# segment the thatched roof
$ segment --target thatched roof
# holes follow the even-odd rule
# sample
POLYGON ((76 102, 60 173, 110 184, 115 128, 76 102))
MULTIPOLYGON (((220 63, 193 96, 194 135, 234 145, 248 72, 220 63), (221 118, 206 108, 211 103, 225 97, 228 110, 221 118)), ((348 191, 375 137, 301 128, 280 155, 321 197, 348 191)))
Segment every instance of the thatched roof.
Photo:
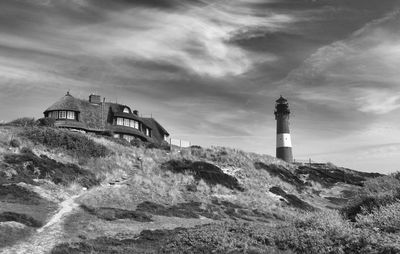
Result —
POLYGON ((45 110, 45 112, 53 111, 58 110, 66 110, 75 111, 79 112, 80 111, 79 107, 78 102, 74 97, 70 95, 69 91, 67 94, 58 101, 45 110))
POLYGON ((145 124, 150 128, 153 130, 159 129, 160 131, 168 136, 170 136, 169 135, 168 131, 164 128, 153 118, 146 118, 142 117, 141 119, 143 122, 145 124))
POLYGON ((56 122, 56 126, 70 128, 75 128, 87 131, 103 132, 104 131, 112 131, 115 133, 119 133, 138 136, 147 140, 152 141, 160 142, 164 139, 164 135, 169 135, 167 131, 153 118, 144 118, 140 117, 134 113, 132 111, 128 106, 110 102, 92 103, 86 100, 78 99, 67 93, 66 95, 47 109, 44 113, 46 116, 48 112, 63 110, 78 112, 78 121, 66 119, 60 119, 56 122), (152 130, 152 138, 148 137, 142 132, 134 128, 123 126, 117 126, 113 124, 113 120, 117 117, 120 117, 135 120, 139 122, 144 126, 152 130), (130 113, 123 112, 126 107, 130 113))

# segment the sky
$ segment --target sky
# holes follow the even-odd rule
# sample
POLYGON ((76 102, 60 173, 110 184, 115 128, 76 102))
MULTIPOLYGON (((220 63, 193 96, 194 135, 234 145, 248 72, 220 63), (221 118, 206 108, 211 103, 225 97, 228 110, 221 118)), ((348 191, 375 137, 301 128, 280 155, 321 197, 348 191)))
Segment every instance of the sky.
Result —
POLYGON ((6 121, 25 116, 40 118, 46 108, 70 91, 74 97, 85 98, 91 93, 100 94, 110 101, 126 104, 137 110, 144 116, 154 116, 174 137, 202 146, 226 146, 263 154, 275 155, 276 123, 273 114, 276 100, 281 94, 288 99, 292 113, 290 120, 294 157, 298 160, 311 159, 318 162, 326 162, 363 171, 386 173, 400 171, 400 0, 112 0, 0 0, 0 120, 6 121))

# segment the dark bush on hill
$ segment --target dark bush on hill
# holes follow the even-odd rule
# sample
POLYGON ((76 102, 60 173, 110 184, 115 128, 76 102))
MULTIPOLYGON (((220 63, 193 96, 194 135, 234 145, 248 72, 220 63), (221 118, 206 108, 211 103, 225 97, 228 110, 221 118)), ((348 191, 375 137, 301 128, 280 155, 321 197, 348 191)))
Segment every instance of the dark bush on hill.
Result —
POLYGON ((19 140, 15 139, 12 139, 9 144, 10 146, 15 148, 19 148, 21 144, 19 140))
POLYGON ((0 214, 0 222, 13 221, 18 222, 22 224, 25 224, 26 226, 38 228, 42 226, 42 223, 36 220, 31 217, 24 214, 22 214, 11 212, 4 212, 0 214))
POLYGON ((26 153, 22 154, 8 154, 4 156, 5 169, 11 169, 17 173, 9 176, 4 173, 0 172, 0 184, 9 183, 14 183, 23 182, 32 184, 36 184, 32 179, 48 179, 57 184, 61 184, 66 185, 73 182, 77 182, 83 186, 88 188, 99 184, 99 181, 94 174, 81 168, 74 164, 65 164, 54 161, 56 160, 51 159, 44 155, 38 157, 32 153, 26 153))
POLYGON ((57 121, 53 118, 41 118, 37 120, 37 124, 38 126, 49 127, 54 127, 55 125, 55 121, 57 121))
POLYGON ((299 189, 302 189, 305 184, 302 180, 301 181, 297 175, 288 170, 284 167, 280 165, 274 164, 270 164, 268 165, 261 162, 255 162, 254 165, 256 169, 261 169, 265 170, 272 176, 278 177, 282 180, 295 186, 299 189))
POLYGON ((181 203, 174 205, 168 207, 148 201, 139 204, 136 211, 149 214, 172 217, 189 218, 199 218, 201 216, 216 220, 226 219, 229 218, 233 220, 239 220, 237 219, 248 221, 258 220, 263 221, 273 218, 273 215, 264 213, 257 210, 251 210, 230 202, 228 201, 213 199, 211 203, 207 204, 203 204, 199 202, 193 202, 181 203))
POLYGON ((100 208, 92 208, 82 205, 81 206, 82 208, 89 213, 96 216, 101 219, 107 220, 108 221, 112 221, 120 219, 129 219, 141 222, 148 222, 152 221, 151 218, 142 212, 136 211, 132 211, 114 208, 108 208, 104 207, 100 208))
POLYGON ((36 126, 36 122, 34 118, 24 117, 23 118, 19 118, 5 124, 9 126, 22 127, 31 127, 36 126))
POLYGON ((38 194, 20 186, 14 184, 11 184, 7 185, 0 185, 0 202, 17 203, 31 205, 37 205, 44 201, 38 194))
POLYGON ((147 141, 145 147, 148 149, 159 149, 169 151, 171 150, 170 144, 169 146, 168 142, 163 141, 161 144, 154 143, 148 142, 147 141))
POLYGON ((193 175, 196 180, 203 179, 207 184, 214 185, 219 184, 231 189, 236 189, 240 191, 244 191, 244 188, 240 186, 238 180, 234 177, 224 173, 220 168, 212 164, 200 161, 194 162, 187 160, 172 160, 165 163, 161 166, 162 169, 171 171, 175 173, 188 173, 193 175))
POLYGON ((257 234, 253 228, 246 224, 232 224, 225 223, 221 224, 214 224, 199 226, 192 228, 178 228, 171 230, 143 230, 137 237, 121 239, 108 237, 101 237, 80 242, 65 243, 58 245, 52 250, 51 254, 84 253, 130 253, 134 254, 145 253, 169 253, 173 254, 178 253, 195 254, 218 253, 237 254, 241 253, 256 254, 266 253, 277 254, 289 254, 293 252, 281 252, 273 247, 267 246, 270 242, 270 238, 262 234, 257 234))
POLYGON ((376 173, 372 173, 360 172, 343 168, 331 167, 325 163, 321 165, 299 166, 296 170, 295 174, 304 174, 308 175, 308 179, 317 182, 321 184, 325 187, 330 187, 339 182, 344 183, 361 186, 363 186, 363 182, 370 178, 378 177, 383 175, 376 173))
POLYGON ((275 186, 269 189, 270 192, 285 198, 289 205, 294 206, 292 207, 298 208, 302 210, 311 211, 315 211, 316 209, 312 206, 306 202, 300 199, 296 196, 295 195, 286 193, 286 192, 279 187, 275 186))
POLYGON ((99 144, 95 142, 91 139, 83 134, 79 133, 75 133, 70 131, 56 128, 51 128, 45 127, 41 128, 37 127, 32 128, 25 128, 19 135, 28 139, 36 143, 42 144, 48 147, 53 148, 60 148, 64 149, 74 156, 81 157, 104 157, 111 152, 103 145, 99 144))
POLYGON ((381 207, 389 205, 399 201, 400 199, 400 190, 397 190, 394 194, 376 195, 359 196, 353 200, 352 200, 341 210, 344 216, 348 219, 352 221, 356 221, 356 216, 359 214, 368 214, 381 207))

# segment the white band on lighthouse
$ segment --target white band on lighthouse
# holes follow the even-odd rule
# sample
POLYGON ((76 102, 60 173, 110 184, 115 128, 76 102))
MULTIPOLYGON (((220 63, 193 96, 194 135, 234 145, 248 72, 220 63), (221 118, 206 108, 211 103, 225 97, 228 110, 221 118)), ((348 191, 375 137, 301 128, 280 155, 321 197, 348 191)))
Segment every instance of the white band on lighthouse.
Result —
POLYGON ((277 140, 276 142, 277 148, 282 147, 292 147, 291 138, 290 134, 288 133, 279 133, 281 134, 277 134, 277 140))

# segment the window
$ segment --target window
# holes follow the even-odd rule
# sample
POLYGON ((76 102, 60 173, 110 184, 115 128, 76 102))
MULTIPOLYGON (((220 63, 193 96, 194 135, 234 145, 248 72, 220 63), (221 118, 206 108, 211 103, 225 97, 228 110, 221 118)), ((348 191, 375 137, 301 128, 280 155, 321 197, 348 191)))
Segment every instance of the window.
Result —
POLYGON ((126 106, 123 111, 125 113, 130 113, 128 108, 126 106))
POLYGON ((151 132, 149 128, 145 128, 145 132, 147 136, 151 136, 151 132))
POLYGON ((134 126, 135 129, 139 129, 139 122, 135 121, 134 120, 135 125, 134 126))
POLYGON ((66 111, 59 111, 59 118, 61 119, 65 119, 66 117, 66 111))
POLYGON ((118 116, 117 121, 117 125, 124 125, 124 121, 123 118, 119 118, 118 116))
POLYGON ((124 126, 128 126, 129 128, 130 124, 130 120, 128 119, 124 119, 124 126))
POLYGON ((134 120, 130 120, 130 127, 133 128, 134 128, 134 123, 135 121, 134 120))
POLYGON ((67 119, 70 119, 75 120, 75 112, 72 111, 68 111, 67 114, 67 119))

